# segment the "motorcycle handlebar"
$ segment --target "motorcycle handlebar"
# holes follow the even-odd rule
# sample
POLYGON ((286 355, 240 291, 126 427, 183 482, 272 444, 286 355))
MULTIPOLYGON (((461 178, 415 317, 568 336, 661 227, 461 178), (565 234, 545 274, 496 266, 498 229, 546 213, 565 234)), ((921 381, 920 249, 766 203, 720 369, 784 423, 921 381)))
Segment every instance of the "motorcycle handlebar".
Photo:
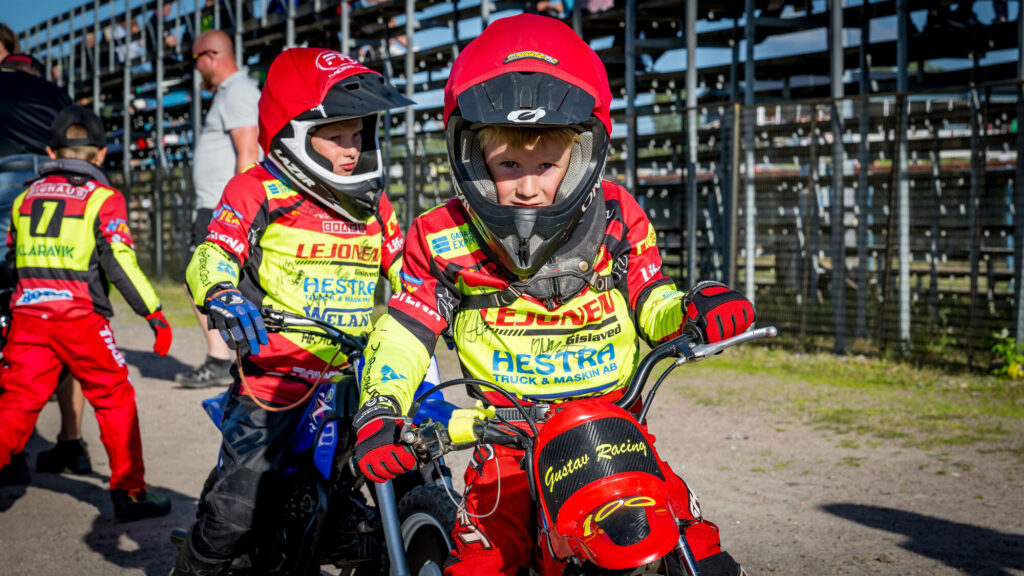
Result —
POLYGON ((734 337, 710 344, 701 344, 693 334, 685 334, 655 348, 642 360, 625 394, 615 404, 621 408, 628 409, 637 402, 655 365, 662 360, 671 357, 677 357, 676 365, 680 365, 700 361, 720 352, 726 348, 766 337, 776 337, 777 329, 773 326, 746 331, 734 337))
POLYGON ((264 306, 261 310, 261 315, 268 332, 307 334, 324 338, 339 348, 341 352, 351 359, 361 354, 366 344, 365 338, 352 336, 324 321, 286 311, 264 306), (316 330, 305 330, 310 327, 316 330))

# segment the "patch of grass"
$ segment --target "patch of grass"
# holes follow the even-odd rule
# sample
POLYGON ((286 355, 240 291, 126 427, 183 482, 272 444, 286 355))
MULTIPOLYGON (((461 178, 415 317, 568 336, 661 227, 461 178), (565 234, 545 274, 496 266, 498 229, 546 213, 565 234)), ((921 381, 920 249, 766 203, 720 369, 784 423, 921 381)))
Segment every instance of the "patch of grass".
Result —
POLYGON ((764 473, 768 471, 763 467, 753 467, 752 469, 751 467, 751 472, 756 473, 764 473))
POLYGON ((864 458, 862 457, 846 457, 839 461, 837 465, 852 467, 860 467, 864 458))
POLYGON ((781 470, 791 465, 793 461, 782 461, 774 463, 774 468, 776 471, 781 470))
POLYGON ((672 375, 679 379, 685 374, 688 383, 678 388, 701 405, 730 406, 756 405, 778 417, 781 425, 794 419, 834 433, 868 437, 867 446, 876 447, 887 441, 900 440, 904 446, 918 449, 991 443, 997 445, 985 447, 1013 453, 1024 463, 1024 446, 1016 439, 1024 436, 1024 383, 989 376, 903 363, 891 359, 799 353, 757 346, 729 350, 709 361, 685 368, 672 375))
POLYGON ((843 439, 838 444, 839 447, 844 448, 856 449, 861 447, 861 445, 858 441, 851 439, 843 439))

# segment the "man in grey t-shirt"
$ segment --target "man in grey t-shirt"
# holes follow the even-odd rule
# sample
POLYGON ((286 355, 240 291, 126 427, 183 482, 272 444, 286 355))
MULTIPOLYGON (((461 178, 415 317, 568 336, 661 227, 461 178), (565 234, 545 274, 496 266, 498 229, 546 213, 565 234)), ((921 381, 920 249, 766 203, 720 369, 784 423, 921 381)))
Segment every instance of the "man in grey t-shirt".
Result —
MULTIPOLYGON (((260 153, 257 138, 257 126, 259 90, 251 79, 237 67, 232 42, 229 36, 220 30, 208 30, 200 35, 193 44, 193 59, 196 70, 202 77, 204 89, 215 92, 214 99, 205 118, 193 152, 193 178, 196 195, 195 204, 196 212, 192 233, 192 250, 205 239, 208 226, 225 186, 232 177, 259 160, 260 153)), ((229 384, 232 380, 229 371, 232 360, 231 352, 217 330, 208 330, 206 316, 193 307, 200 325, 206 332, 208 354, 204 363, 192 371, 175 377, 181 387, 196 388, 229 384)))

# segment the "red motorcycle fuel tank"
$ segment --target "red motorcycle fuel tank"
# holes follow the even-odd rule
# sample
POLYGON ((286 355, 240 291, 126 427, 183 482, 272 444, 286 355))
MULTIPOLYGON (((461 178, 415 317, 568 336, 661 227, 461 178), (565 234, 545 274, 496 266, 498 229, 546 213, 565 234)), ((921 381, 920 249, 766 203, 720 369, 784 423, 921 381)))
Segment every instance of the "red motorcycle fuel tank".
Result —
POLYGON ((650 438, 628 412, 608 402, 599 400, 578 400, 556 413, 541 428, 534 447, 533 479, 554 554, 559 558, 578 556, 607 569, 624 569, 640 566, 656 560, 671 551, 678 542, 679 530, 670 502, 667 482, 650 438))

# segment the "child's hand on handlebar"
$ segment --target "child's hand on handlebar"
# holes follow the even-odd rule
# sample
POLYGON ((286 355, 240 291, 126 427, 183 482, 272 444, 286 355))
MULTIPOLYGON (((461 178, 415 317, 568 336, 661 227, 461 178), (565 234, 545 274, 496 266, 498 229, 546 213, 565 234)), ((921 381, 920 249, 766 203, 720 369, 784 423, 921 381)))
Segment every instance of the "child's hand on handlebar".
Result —
POLYGON ((686 325, 695 328, 705 343, 715 343, 742 333, 748 329, 754 322, 756 314, 752 304, 742 293, 716 281, 703 281, 694 285, 686 294, 683 305, 686 325))
POLYGON ((218 329, 222 337, 231 349, 237 350, 243 355, 250 353, 254 355, 259 354, 261 345, 267 345, 269 342, 266 328, 258 308, 235 288, 218 291, 210 296, 206 303, 209 327, 218 329))
POLYGON ((401 442, 401 437, 404 421, 400 414, 398 400, 390 396, 378 396, 367 401, 354 417, 353 426, 358 430, 354 456, 362 473, 370 480, 376 482, 385 482, 417 467, 417 459, 412 449, 401 442))

